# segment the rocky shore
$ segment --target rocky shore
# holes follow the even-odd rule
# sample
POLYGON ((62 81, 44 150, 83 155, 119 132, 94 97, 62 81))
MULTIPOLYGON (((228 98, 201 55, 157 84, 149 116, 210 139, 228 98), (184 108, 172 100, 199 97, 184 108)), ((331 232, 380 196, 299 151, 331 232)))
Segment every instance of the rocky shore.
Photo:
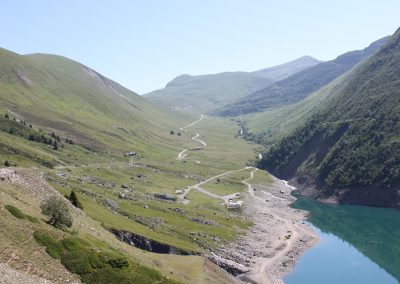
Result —
POLYGON ((318 237, 305 221, 307 212, 291 208, 290 204, 294 202, 295 198, 290 193, 295 189, 283 181, 275 178, 275 182, 270 186, 256 185, 252 185, 245 199, 243 214, 252 218, 254 225, 247 234, 234 243, 229 246, 223 247, 212 253, 209 258, 215 263, 246 283, 283 283, 282 277, 291 271, 297 261, 303 252, 318 242, 318 237))

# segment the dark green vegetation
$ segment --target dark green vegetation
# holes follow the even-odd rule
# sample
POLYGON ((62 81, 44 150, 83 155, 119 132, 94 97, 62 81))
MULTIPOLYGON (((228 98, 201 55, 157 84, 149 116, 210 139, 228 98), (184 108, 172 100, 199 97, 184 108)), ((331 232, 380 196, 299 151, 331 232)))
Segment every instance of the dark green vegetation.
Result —
POLYGON ((348 71, 369 56, 375 52, 386 42, 388 38, 383 38, 373 43, 368 47, 363 50, 349 52, 339 56, 334 60, 321 63, 284 79, 239 100, 220 109, 215 111, 216 114, 226 116, 234 116, 263 111, 263 110, 274 107, 293 104, 305 98, 322 87, 328 84, 342 74, 348 71))
POLYGON ((19 219, 25 219, 33 223, 39 223, 39 220, 36 218, 32 216, 28 215, 24 213, 18 208, 14 206, 10 205, 5 205, 4 207, 15 217, 19 219))
POLYGON ((197 76, 185 75, 179 76, 166 85, 164 89, 154 91, 145 95, 149 100, 168 108, 172 107, 177 109, 201 112, 207 112, 235 101, 240 98, 263 88, 275 82, 319 63, 319 61, 311 57, 306 56, 278 66, 268 68, 253 72, 227 72, 223 73, 197 76))
POLYGON ((59 259, 64 266, 70 271, 79 275, 83 283, 175 283, 161 276, 161 274, 152 269, 147 268, 136 263, 129 261, 125 256, 118 252, 109 248, 104 243, 89 241, 80 238, 69 236, 63 238, 57 239, 45 231, 34 231, 34 239, 40 244, 46 247, 46 252, 54 258, 59 259))
POLYGON ((341 202, 375 205, 394 207, 400 207, 400 198, 397 193, 400 183, 400 91, 399 87, 400 83, 400 31, 397 31, 384 47, 377 53, 363 63, 352 73, 348 83, 334 98, 331 102, 307 121, 305 125, 299 128, 270 149, 261 162, 260 166, 285 179, 296 177, 297 181, 305 186, 315 186, 319 191, 312 194, 320 199, 324 199, 332 196, 341 202))
POLYGON ((83 206, 79 200, 77 195, 73 189, 68 197, 67 195, 67 197, 74 206, 78 208, 83 210, 83 206))
POLYGON ((349 243, 366 256, 385 270, 400 282, 400 272, 398 265, 400 262, 400 242, 398 238, 400 231, 400 214, 397 210, 380 208, 373 208, 361 206, 331 205, 324 204, 305 197, 297 196, 298 200, 292 205, 296 208, 309 211, 311 213, 308 218, 311 223, 320 229, 324 233, 331 233, 349 243))

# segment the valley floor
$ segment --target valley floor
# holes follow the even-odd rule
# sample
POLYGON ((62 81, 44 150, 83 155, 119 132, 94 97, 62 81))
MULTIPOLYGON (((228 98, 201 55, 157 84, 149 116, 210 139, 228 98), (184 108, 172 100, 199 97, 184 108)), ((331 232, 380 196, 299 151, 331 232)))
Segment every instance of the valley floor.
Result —
MULTIPOLYGON (((251 170, 249 178, 242 180, 247 190, 244 194, 244 204, 242 212, 247 218, 251 219, 254 224, 245 235, 235 242, 212 251, 209 256, 212 261, 236 276, 242 281, 261 284, 274 283, 283 283, 282 277, 290 271, 303 252, 318 242, 318 237, 308 224, 304 222, 306 212, 289 207, 296 200, 290 193, 295 189, 286 182, 271 176, 271 181, 267 183, 255 180, 255 174, 267 175, 255 167, 245 167, 245 168, 229 171, 212 177, 197 184, 187 187, 179 196, 181 202, 188 204, 186 197, 191 190, 195 190, 212 198, 220 200, 226 205, 231 200, 242 198, 240 192, 227 195, 218 195, 203 188, 206 184, 219 178, 243 171, 251 170)), ((202 115, 200 119, 185 127, 189 127, 201 121, 205 117, 202 115)), ((202 144, 202 148, 207 146, 206 142, 197 140, 202 144)), ((178 159, 180 160, 186 157, 178 153, 178 159)), ((196 133, 195 139, 201 134, 196 133)))
MULTIPOLYGON (((100 158, 88 152, 79 156, 87 159, 87 163, 78 165, 68 164, 51 169, 43 168, 10 168, 1 170, 2 180, 0 184, 0 222, 3 228, 0 232, 0 264, 0 274, 5 283, 23 283, 30 274, 37 283, 47 282, 64 283, 66 279, 78 282, 79 276, 71 273, 57 260, 52 259, 32 237, 33 231, 46 230, 56 235, 75 235, 90 241, 95 240, 121 252, 137 263, 158 271, 165 277, 179 283, 233 283, 237 282, 268 283, 281 283, 282 276, 290 271, 302 252, 317 242, 317 238, 309 227, 301 221, 305 218, 305 212, 289 207, 295 198, 289 193, 294 189, 266 172, 244 164, 252 157, 256 157, 259 150, 256 146, 234 137, 238 127, 235 123, 201 115, 200 119, 180 128, 181 145, 165 150, 169 160, 153 156, 127 159, 108 157, 100 158), (72 207, 75 222, 71 233, 62 233, 47 225, 39 207, 41 201, 47 196, 68 194, 75 189, 84 208, 84 212, 72 207), (125 230, 195 254, 187 256, 155 253, 141 250, 117 239, 108 229, 125 230), (39 219, 39 223, 35 224, 13 218, 4 208, 8 203, 39 219), (233 203, 240 200, 244 204, 237 210, 229 210, 226 206, 232 199, 233 203), (154 194, 178 197, 176 202, 157 199, 154 194), (30 251, 41 256, 31 260, 30 251)), ((76 148, 63 150, 66 155, 78 155, 76 148)))

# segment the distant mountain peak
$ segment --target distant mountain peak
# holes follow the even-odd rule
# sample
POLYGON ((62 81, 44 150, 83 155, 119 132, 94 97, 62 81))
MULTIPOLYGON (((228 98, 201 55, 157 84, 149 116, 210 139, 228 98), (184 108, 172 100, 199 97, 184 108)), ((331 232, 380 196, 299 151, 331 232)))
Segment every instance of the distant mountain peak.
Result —
POLYGON ((319 60, 312 57, 308 55, 306 55, 299 58, 293 60, 286 63, 258 70, 253 73, 271 78, 277 81, 281 80, 299 72, 314 66, 322 62, 319 60))
POLYGON ((219 107, 226 105, 261 89, 275 82, 316 65, 320 63, 320 61, 310 56, 304 56, 290 62, 253 72, 236 71, 232 72, 225 72, 213 74, 195 75, 183 74, 176 77, 166 85, 165 89, 156 90, 150 93, 143 95, 148 99, 158 104, 168 108, 172 107, 176 108, 185 109, 189 107, 201 112, 207 112, 219 107))

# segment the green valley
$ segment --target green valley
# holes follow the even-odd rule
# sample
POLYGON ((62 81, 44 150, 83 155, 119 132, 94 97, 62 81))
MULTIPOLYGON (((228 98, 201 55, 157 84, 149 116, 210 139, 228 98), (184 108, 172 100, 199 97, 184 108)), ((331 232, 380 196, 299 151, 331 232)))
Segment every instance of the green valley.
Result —
POLYGON ((395 29, 399 2, 367 3, 354 1, 273 3, 269 1, 114 1, 6 1, 2 4, 0 62, 0 284, 271 284, 369 283, 399 284, 399 265, 400 183, 400 29, 388 36, 395 29))

